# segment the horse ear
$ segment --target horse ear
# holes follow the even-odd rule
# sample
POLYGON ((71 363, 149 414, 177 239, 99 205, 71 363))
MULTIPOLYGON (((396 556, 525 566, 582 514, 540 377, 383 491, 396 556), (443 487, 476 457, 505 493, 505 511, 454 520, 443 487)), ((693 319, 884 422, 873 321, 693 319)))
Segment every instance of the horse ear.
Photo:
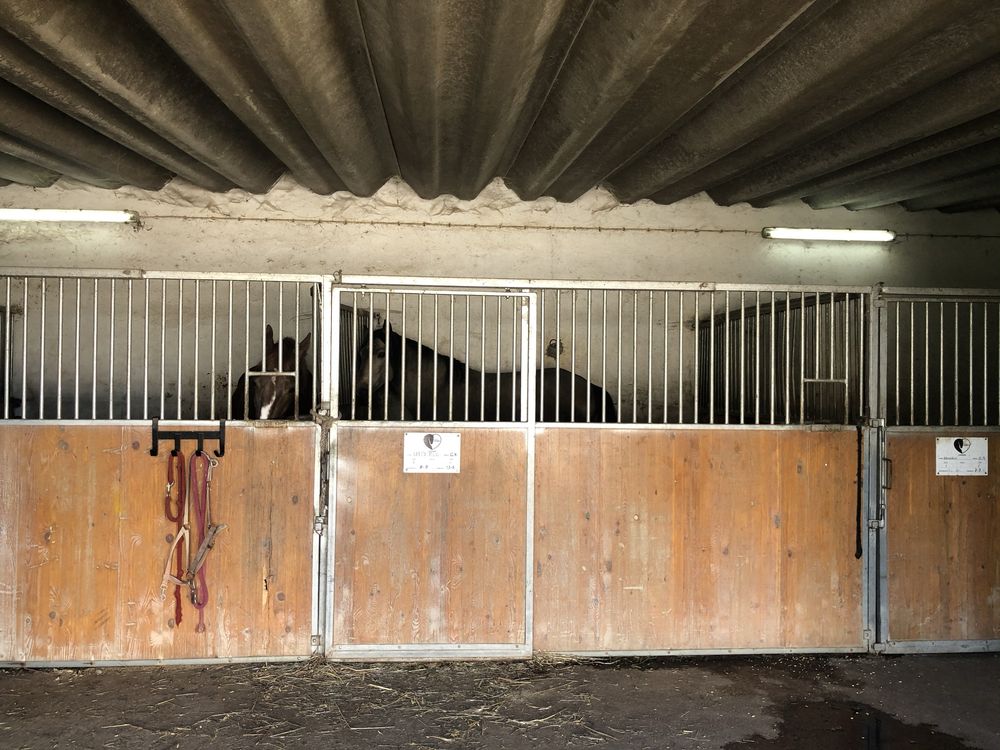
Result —
POLYGON ((273 347, 276 343, 274 337, 272 326, 268 323, 266 326, 266 333, 267 343, 269 347, 273 347))
POLYGON ((298 347, 299 357, 301 358, 305 356, 309 348, 310 343, 311 339, 311 332, 305 335, 303 339, 299 343, 298 347))

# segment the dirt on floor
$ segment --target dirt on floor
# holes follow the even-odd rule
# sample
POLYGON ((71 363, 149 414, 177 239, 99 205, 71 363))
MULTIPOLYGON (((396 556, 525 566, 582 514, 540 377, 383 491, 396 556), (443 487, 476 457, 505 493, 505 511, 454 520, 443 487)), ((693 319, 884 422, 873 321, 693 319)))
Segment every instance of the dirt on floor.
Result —
POLYGON ((829 750, 1000 749, 1000 654, 885 657, 780 656, 631 659, 580 661, 541 658, 526 662, 335 664, 316 661, 296 664, 147 667, 0 671, 0 748, 304 748, 575 748, 784 749, 829 750))

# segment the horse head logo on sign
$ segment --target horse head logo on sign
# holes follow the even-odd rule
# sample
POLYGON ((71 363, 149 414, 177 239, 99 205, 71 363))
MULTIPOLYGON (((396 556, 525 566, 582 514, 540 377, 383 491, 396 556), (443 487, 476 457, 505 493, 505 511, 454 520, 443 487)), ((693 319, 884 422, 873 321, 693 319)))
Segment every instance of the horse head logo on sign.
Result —
POLYGON ((429 450, 435 450, 442 444, 442 438, 440 434, 435 434, 431 433, 424 436, 423 441, 426 446, 429 450))
POLYGON ((964 455, 967 454, 970 449, 972 444, 970 440, 966 438, 958 438, 953 443, 955 450, 959 453, 964 455))

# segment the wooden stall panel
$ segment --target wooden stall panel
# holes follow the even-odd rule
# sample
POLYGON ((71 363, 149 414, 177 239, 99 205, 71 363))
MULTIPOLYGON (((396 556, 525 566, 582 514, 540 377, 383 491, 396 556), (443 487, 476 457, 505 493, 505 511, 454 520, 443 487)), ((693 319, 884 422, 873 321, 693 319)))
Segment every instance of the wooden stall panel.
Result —
POLYGON ((587 651, 860 646, 862 639, 861 600, 862 567, 855 558, 857 437, 851 431, 825 432, 689 430, 587 430, 541 429, 537 437, 534 645, 542 651, 587 651))
MULTIPOLYGON (((890 433, 886 450, 893 463, 893 485, 887 496, 887 522, 889 637, 891 641, 1000 639, 1000 455, 1000 433, 981 434, 989 439, 989 477, 965 476, 939 477, 935 475, 935 438, 949 433, 890 433)), ((971 433, 953 433, 967 438, 971 433)))
POLYGON ((335 645, 431 644, 513 644, 525 642, 526 435, 523 429, 462 429, 461 434, 461 474, 403 474, 402 465, 403 428, 342 426, 338 430, 338 474, 333 608, 335 645))
POLYGON ((19 455, 22 468, 15 482, 4 481, 3 514, 16 522, 16 558, 12 578, 16 616, 12 635, 0 636, 5 649, 0 658, 11 661, 66 661, 167 659, 307 655, 311 652, 311 543, 317 430, 312 424, 278 428, 227 427, 227 452, 213 475, 212 505, 215 522, 228 524, 208 557, 209 603, 205 610, 205 632, 196 632, 197 612, 185 599, 181 624, 175 623, 172 586, 165 601, 160 600, 160 581, 174 524, 165 519, 163 504, 167 443, 158 458, 149 457, 149 427, 3 425, 0 429, 0 456, 19 455))

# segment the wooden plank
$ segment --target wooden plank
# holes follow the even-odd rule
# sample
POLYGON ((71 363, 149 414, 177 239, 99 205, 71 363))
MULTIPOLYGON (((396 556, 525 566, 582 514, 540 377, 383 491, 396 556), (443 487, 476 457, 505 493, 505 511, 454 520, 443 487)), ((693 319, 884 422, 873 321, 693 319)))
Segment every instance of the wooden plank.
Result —
POLYGON ((22 517, 16 564, 20 650, 20 660, 43 661, 113 660, 305 655, 311 651, 311 544, 317 429, 311 425, 227 428, 227 452, 213 476, 212 499, 215 520, 228 524, 208 559, 209 603, 205 610, 205 632, 196 632, 197 613, 187 601, 180 627, 175 624, 172 594, 160 601, 160 582, 170 536, 176 529, 163 515, 166 456, 149 457, 149 428, 106 425, 52 426, 0 426, 0 455, 16 444, 29 456, 14 502, 22 517))
POLYGON ((524 430, 460 429, 462 471, 458 474, 402 474, 403 428, 340 426, 338 430, 338 470, 334 602, 334 644, 501 644, 524 643, 525 509, 526 434, 524 430))
POLYGON ((4 432, 0 429, 0 660, 11 661, 23 661, 23 650, 20 635, 20 590, 18 586, 18 553, 22 522, 19 498, 23 495, 25 476, 19 468, 24 460, 25 445, 17 441, 3 439, 4 432))
POLYGON ((856 502, 856 439, 853 432, 811 432, 728 430, 580 430, 548 428, 539 431, 536 444, 535 647, 547 651, 639 650, 858 646, 861 642, 861 564, 853 558, 856 502))
POLYGON ((942 431, 934 434, 890 433, 886 452, 893 462, 893 486, 887 497, 887 520, 889 632, 891 641, 1000 639, 1000 436, 995 433, 977 433, 989 439, 989 477, 935 477, 935 437, 948 435, 970 437, 978 434, 942 431))

